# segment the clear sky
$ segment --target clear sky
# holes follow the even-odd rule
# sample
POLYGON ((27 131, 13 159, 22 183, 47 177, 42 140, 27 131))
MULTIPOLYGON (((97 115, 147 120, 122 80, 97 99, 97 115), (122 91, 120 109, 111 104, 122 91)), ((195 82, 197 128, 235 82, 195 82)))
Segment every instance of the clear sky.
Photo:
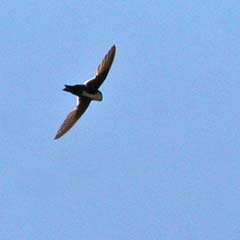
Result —
POLYGON ((1 109, 0 122, 0 240, 80 240, 149 240, 162 239, 167 240, 240 239, 240 93, 240 8, 239 1, 170 0, 166 1, 84 1, 62 0, 32 1, 2 0, 0 4, 0 105, 1 109), (61 90, 64 84, 79 84, 95 75, 96 68, 113 43, 117 48, 115 59, 108 77, 100 89, 103 93, 103 102, 93 102, 82 118, 68 133, 58 140, 53 140, 57 130, 69 111, 74 108, 76 101, 74 96, 61 90))

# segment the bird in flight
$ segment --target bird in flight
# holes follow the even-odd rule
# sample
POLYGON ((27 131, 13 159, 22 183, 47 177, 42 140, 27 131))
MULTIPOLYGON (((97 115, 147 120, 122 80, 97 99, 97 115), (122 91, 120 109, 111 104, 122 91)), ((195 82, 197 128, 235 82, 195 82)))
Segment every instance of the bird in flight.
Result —
POLYGON ((77 106, 69 113, 64 121, 60 127, 54 139, 57 139, 64 135, 78 120, 83 114, 86 110, 92 100, 98 101, 102 101, 102 93, 98 89, 101 85, 107 76, 112 64, 115 55, 116 49, 115 45, 113 45, 97 68, 96 76, 86 81, 82 84, 74 85, 65 85, 65 88, 63 90, 71 93, 77 96, 77 106))

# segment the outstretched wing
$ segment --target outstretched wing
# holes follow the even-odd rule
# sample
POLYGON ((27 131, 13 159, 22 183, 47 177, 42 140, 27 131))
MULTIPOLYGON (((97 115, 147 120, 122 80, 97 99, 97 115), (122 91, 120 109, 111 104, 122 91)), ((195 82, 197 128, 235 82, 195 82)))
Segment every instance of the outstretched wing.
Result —
POLYGON ((93 92, 97 91, 100 86, 103 82, 107 76, 108 73, 111 67, 115 55, 116 49, 115 45, 113 45, 102 61, 99 65, 97 69, 97 72, 95 77, 85 82, 84 84, 88 86, 93 92))
POLYGON ((89 105, 91 100, 90 100, 86 98, 81 97, 77 99, 79 103, 75 109, 74 109, 69 113, 59 129, 54 139, 58 139, 59 138, 67 132, 78 120, 86 110, 89 105))

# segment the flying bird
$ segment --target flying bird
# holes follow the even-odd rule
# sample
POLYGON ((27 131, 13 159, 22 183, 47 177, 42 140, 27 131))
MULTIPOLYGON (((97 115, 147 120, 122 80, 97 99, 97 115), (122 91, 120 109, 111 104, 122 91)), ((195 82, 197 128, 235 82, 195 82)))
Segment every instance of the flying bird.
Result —
POLYGON ((82 84, 74 85, 65 85, 65 88, 63 90, 71 93, 77 96, 77 106, 69 113, 64 121, 60 127, 54 139, 57 139, 64 135, 78 120, 81 117, 88 107, 92 100, 99 101, 103 100, 102 93, 98 89, 106 78, 111 67, 115 55, 116 49, 115 45, 113 45, 97 68, 96 76, 86 81, 82 84))

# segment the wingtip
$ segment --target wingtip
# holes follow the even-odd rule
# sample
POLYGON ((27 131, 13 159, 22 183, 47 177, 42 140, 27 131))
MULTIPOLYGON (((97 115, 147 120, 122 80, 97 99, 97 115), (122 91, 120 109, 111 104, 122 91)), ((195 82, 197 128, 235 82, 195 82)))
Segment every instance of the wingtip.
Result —
POLYGON ((58 130, 58 131, 55 136, 54 139, 55 140, 59 139, 62 135, 63 135, 65 134, 61 132, 63 131, 58 130))
POLYGON ((58 136, 58 133, 54 138, 54 140, 56 140, 60 138, 60 136, 58 136))
POLYGON ((57 140, 62 137, 65 133, 64 131, 63 133, 60 129, 56 134, 54 138, 54 140, 57 140))

